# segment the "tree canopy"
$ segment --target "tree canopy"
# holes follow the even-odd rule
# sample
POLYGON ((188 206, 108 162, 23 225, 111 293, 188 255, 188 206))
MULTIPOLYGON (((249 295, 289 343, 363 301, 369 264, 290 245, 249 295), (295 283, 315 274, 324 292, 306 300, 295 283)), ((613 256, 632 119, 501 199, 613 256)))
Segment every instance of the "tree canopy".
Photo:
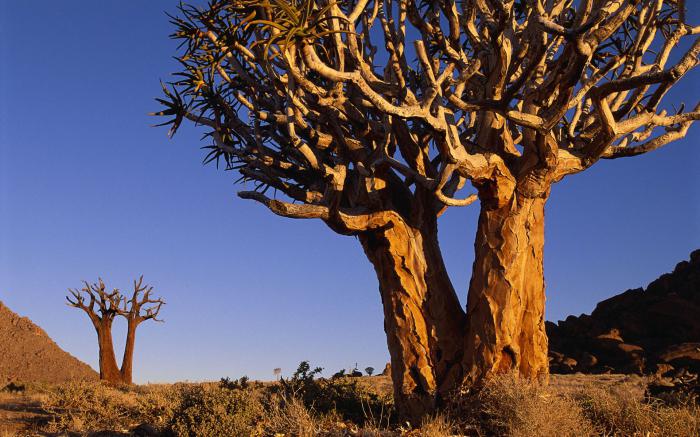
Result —
POLYGON ((417 2, 389 0, 332 1, 322 0, 240 0, 211 2, 203 8, 181 4, 179 15, 171 17, 177 31, 172 36, 182 42, 181 70, 165 90, 162 115, 169 115, 173 135, 185 118, 207 128, 206 135, 211 141, 206 161, 222 161, 256 187, 239 195, 259 201, 280 215, 298 218, 319 217, 341 232, 352 233, 387 224, 395 212, 405 217, 417 206, 416 187, 434 197, 436 214, 447 206, 467 205, 478 199, 475 194, 455 196, 468 179, 479 190, 507 191, 515 189, 535 191, 565 175, 583 170, 598 161, 647 153, 685 135, 691 123, 700 117, 697 106, 688 112, 683 105, 673 111, 662 103, 668 89, 697 64, 700 45, 696 35, 700 30, 685 23, 684 1, 640 0, 538 0, 504 1, 482 0, 417 2), (680 56, 672 56, 673 49, 686 37, 695 38, 690 49, 680 56), (267 194, 270 189, 285 196, 275 201, 267 194))

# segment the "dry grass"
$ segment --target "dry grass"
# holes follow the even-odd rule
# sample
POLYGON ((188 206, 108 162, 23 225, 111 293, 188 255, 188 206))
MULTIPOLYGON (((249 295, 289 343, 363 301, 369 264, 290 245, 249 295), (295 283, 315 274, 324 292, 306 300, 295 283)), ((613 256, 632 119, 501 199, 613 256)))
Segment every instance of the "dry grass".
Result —
POLYGON ((69 431, 82 433, 94 430, 106 430, 120 432, 128 432, 131 426, 139 425, 133 421, 136 414, 138 403, 135 397, 129 392, 97 383, 85 382, 76 382, 74 383, 60 384, 49 390, 42 406, 53 417, 45 427, 47 432, 54 432, 69 431))
POLYGON ((638 378, 620 378, 603 385, 593 377, 584 378, 585 383, 567 384, 565 388, 553 385, 543 387, 526 382, 510 375, 495 378, 489 382, 480 393, 471 399, 471 409, 464 420, 478 430, 476 434, 520 437, 583 436, 695 437, 700 436, 700 409, 695 399, 689 398, 672 404, 645 397, 638 378))
POLYGON ((559 394, 550 387, 538 385, 521 380, 512 375, 503 375, 492 380, 475 396, 467 400, 470 416, 465 421, 480 430, 479 434, 512 436, 517 437, 581 437, 594 435, 593 425, 585 416, 581 407, 568 396, 559 394))
POLYGON ((295 436, 304 437, 312 437, 318 435, 321 430, 318 419, 312 410, 308 409, 299 399, 293 398, 271 402, 271 406, 266 415, 262 428, 263 434, 268 435, 290 434, 295 436))
POLYGON ((700 410, 697 404, 692 403, 672 405, 664 404, 660 400, 650 399, 641 399, 622 387, 607 390, 593 385, 575 394, 576 401, 581 405, 586 416, 595 424, 597 435, 654 436, 696 437, 700 435, 700 410))
MULTIPOLYGON (((328 388, 326 380, 321 385, 324 402, 317 409, 312 400, 286 395, 274 384, 262 386, 253 384, 241 389, 228 389, 215 384, 152 385, 128 388, 116 388, 94 383, 74 383, 32 388, 21 394, 0 394, 0 403, 30 397, 50 413, 50 420, 38 430, 44 433, 83 435, 98 431, 127 432, 146 422, 166 435, 185 436, 279 436, 438 437, 455 435, 533 437, 564 436, 700 436, 700 411, 696 403, 690 401, 673 403, 645 399, 637 381, 598 385, 595 378, 588 378, 582 383, 544 387, 527 383, 510 376, 503 376, 490 381, 479 393, 463 397, 443 414, 424 420, 419 428, 393 421, 389 403, 386 411, 368 408, 367 399, 372 387, 363 383, 356 393, 350 390, 347 382, 338 382, 338 387, 328 388), (358 420, 347 418, 364 417, 358 420)), ((8 434, 0 421, 0 437, 8 434)))
POLYGON ((442 437, 452 435, 456 432, 457 426, 455 422, 444 415, 438 415, 424 419, 419 430, 419 435, 422 437, 442 437))

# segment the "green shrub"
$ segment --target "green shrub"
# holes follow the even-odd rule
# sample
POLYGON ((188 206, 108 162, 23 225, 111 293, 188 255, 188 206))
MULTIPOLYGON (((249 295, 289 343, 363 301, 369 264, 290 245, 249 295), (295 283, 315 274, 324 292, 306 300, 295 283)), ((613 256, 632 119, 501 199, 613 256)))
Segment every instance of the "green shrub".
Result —
POLYGON ((309 393, 316 391, 317 382, 314 378, 324 370, 320 367, 317 367, 312 370, 308 361, 302 361, 291 378, 287 379, 281 377, 279 383, 284 397, 293 398, 303 398, 309 393))
POLYGON ((322 415, 337 412, 342 419, 363 425, 367 418, 378 416, 388 417, 392 415, 393 409, 393 402, 387 397, 381 396, 359 384, 356 379, 347 377, 326 379, 314 379, 315 376, 321 372, 321 368, 311 369, 308 362, 304 361, 289 380, 282 379, 278 389, 282 399, 299 399, 307 409, 313 410, 322 415))
POLYGON ((249 379, 247 376, 243 376, 240 378, 232 381, 229 377, 221 378, 219 385, 222 388, 230 390, 246 390, 249 386, 249 379))

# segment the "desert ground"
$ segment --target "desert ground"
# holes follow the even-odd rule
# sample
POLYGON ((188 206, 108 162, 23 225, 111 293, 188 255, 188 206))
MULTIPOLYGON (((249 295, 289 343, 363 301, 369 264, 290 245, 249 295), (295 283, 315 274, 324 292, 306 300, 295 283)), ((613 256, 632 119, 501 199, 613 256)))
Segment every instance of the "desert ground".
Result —
POLYGON ((220 436, 425 436, 430 437, 457 435, 473 436, 492 435, 537 436, 696 436, 700 431, 700 412, 692 394, 676 392, 653 398, 648 396, 648 386, 655 378, 630 375, 586 375, 582 374, 552 375, 548 388, 528 385, 506 376, 493 381, 478 395, 462 394, 462 410, 456 409, 416 424, 398 422, 393 415, 390 378, 386 376, 326 379, 309 379, 302 374, 281 382, 261 383, 242 380, 213 383, 111 387, 95 382, 14 385, 4 390, 0 397, 0 436, 59 436, 78 435, 101 436, 220 436))

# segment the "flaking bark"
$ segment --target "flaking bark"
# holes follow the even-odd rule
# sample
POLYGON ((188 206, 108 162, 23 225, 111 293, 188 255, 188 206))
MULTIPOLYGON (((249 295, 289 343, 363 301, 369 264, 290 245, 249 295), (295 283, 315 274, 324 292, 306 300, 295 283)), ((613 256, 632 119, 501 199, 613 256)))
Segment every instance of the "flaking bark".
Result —
POLYGON ((468 296, 468 325, 464 351, 465 383, 473 384, 495 374, 515 371, 526 378, 546 381, 548 376, 547 340, 544 326, 545 290, 543 267, 544 223, 544 198, 528 198, 516 194, 506 205, 492 209, 481 209, 475 245, 475 258, 468 296))
POLYGON ((404 224, 398 224, 386 230, 359 236, 362 245, 377 274, 384 311, 384 322, 391 359, 392 378, 397 405, 402 413, 409 417, 419 417, 434 410, 442 401, 461 381, 462 341, 465 317, 446 271, 438 245, 436 228, 416 229, 404 224))

